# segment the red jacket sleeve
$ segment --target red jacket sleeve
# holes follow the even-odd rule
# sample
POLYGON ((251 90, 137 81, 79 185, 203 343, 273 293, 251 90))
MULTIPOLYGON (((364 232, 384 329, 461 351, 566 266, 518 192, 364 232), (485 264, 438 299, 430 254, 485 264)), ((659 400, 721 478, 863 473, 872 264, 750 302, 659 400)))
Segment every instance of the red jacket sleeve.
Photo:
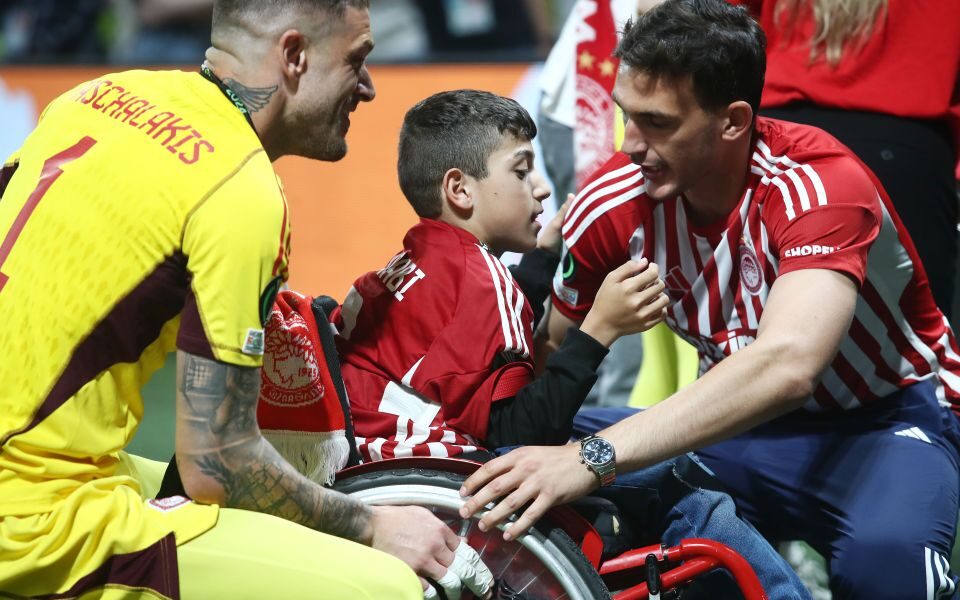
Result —
POLYGON ((507 269, 496 257, 478 247, 468 253, 454 317, 435 340, 412 377, 411 385, 429 397, 440 401, 443 419, 451 427, 481 440, 486 436, 490 407, 494 400, 512 395, 534 378, 530 350, 532 343, 532 310, 507 269))

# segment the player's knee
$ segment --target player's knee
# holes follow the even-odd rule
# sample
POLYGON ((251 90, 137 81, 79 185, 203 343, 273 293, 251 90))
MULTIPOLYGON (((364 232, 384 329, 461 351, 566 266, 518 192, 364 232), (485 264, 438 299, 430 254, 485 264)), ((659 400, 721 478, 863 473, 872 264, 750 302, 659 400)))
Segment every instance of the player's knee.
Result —
POLYGON ((411 568, 400 560, 390 555, 379 552, 380 556, 376 564, 369 564, 369 580, 368 593, 370 598, 387 598, 401 600, 422 600, 423 596, 422 587, 418 578, 411 568))
POLYGON ((863 533, 857 536, 856 541, 839 553, 831 562, 831 576, 830 585, 836 599, 900 600, 908 598, 925 598, 926 575, 923 566, 922 548, 918 549, 882 532, 875 533, 863 533))

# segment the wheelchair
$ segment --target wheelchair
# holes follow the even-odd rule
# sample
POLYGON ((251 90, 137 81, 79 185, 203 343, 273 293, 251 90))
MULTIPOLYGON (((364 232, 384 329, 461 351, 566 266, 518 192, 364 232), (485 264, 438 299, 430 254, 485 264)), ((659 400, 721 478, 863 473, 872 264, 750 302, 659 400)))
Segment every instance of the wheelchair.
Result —
POLYGON ((700 576, 719 568, 727 569, 746 600, 765 600, 767 596, 748 562, 727 546, 710 540, 688 539, 671 548, 654 545, 639 547, 602 561, 604 541, 590 523, 570 506, 555 506, 526 534, 510 542, 503 541, 499 530, 480 532, 476 518, 462 519, 458 511, 465 501, 458 495, 462 482, 481 465, 467 460, 431 457, 427 458, 397 458, 349 467, 338 473, 334 489, 373 505, 415 505, 428 508, 470 544, 480 555, 495 576, 494 598, 540 600, 591 600, 611 598, 615 600, 681 599, 685 586, 700 576))
MULTIPOLYGON (((670 548, 654 545, 634 549, 611 556, 604 552, 604 539, 587 519, 570 506, 555 506, 526 534, 508 542, 503 540, 499 530, 480 532, 476 518, 462 519, 458 511, 465 502, 458 493, 463 481, 480 466, 477 462, 454 458, 424 457, 398 458, 362 464, 354 446, 347 467, 336 474, 334 489, 373 505, 416 505, 430 509, 473 547, 494 574, 496 583, 494 598, 541 600, 592 600, 610 598, 617 600, 682 598, 684 586, 702 575, 719 568, 729 571, 745 600, 764 600, 768 598, 748 562, 727 546, 710 540, 690 539, 670 548)), ((353 439, 353 431, 335 344, 330 327, 315 327, 318 338, 318 361, 327 393, 335 395, 343 410, 347 439, 353 439)), ((310 300, 310 312, 317 323, 329 323, 328 315, 337 302, 328 296, 310 300)), ((257 417, 262 427, 270 418, 261 404, 257 417)))

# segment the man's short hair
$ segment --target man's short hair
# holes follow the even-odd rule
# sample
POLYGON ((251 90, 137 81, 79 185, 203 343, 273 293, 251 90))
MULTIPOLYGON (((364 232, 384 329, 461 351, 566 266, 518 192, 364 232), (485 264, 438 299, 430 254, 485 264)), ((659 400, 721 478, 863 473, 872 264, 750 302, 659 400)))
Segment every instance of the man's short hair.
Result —
POLYGON ((331 16, 338 19, 343 17, 347 7, 362 9, 369 9, 369 0, 215 0, 213 10, 213 27, 215 31, 220 26, 240 22, 251 17, 264 16, 280 13, 294 13, 305 10, 318 10, 326 12, 331 16))
POLYGON ((490 155, 502 144, 504 135, 508 134, 519 140, 532 140, 537 134, 536 125, 527 111, 515 100, 479 90, 455 90, 436 94, 418 103, 406 113, 400 133, 398 167, 400 187, 418 215, 427 218, 436 218, 441 214, 442 200, 441 187, 444 174, 452 168, 457 168, 474 178, 483 179, 488 175, 487 164, 490 155))
POLYGON ((766 38, 762 30, 745 8, 731 5, 724 0, 667 0, 627 24, 615 54, 627 66, 655 77, 679 78, 692 77, 694 95, 703 110, 717 110, 737 100, 747 101, 757 114, 764 81, 766 38))

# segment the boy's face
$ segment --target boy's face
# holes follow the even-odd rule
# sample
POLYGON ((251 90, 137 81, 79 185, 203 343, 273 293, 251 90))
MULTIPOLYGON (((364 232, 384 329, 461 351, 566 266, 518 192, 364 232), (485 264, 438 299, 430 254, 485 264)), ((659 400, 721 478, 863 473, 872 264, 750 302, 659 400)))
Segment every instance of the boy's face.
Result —
POLYGON ((498 148, 488 157, 487 166, 488 176, 481 180, 471 179, 474 208, 471 220, 475 226, 472 230, 497 255, 507 251, 524 253, 535 248, 540 225, 535 219, 543 212, 542 203, 550 194, 548 183, 533 167, 534 157, 532 145, 529 140, 521 140, 507 134, 498 148))

